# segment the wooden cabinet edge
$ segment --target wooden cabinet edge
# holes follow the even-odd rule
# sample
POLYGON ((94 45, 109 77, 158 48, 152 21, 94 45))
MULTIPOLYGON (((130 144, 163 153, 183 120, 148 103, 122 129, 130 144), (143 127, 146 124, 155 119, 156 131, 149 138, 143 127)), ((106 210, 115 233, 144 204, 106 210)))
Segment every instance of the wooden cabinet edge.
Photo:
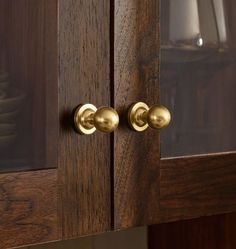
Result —
POLYGON ((233 212, 236 211, 236 153, 220 153, 218 154, 185 157, 161 160, 160 175, 160 198, 159 223, 190 219, 200 217, 233 212))
POLYGON ((49 169, 47 170, 32 171, 26 172, 0 174, 0 241, 1 241, 0 248, 3 249, 29 245, 52 241, 59 239, 57 220, 58 213, 57 210, 57 169, 49 169))

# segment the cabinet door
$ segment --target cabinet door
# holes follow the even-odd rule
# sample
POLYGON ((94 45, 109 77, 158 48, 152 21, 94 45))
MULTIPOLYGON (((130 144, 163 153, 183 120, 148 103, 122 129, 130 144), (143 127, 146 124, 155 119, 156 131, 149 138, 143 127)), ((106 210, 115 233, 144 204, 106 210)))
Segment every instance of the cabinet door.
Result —
POLYGON ((116 0, 114 22, 115 26, 114 41, 114 100, 116 108, 124 114, 123 120, 128 120, 125 113, 133 102, 142 101, 149 105, 162 104, 168 107, 172 115, 171 125, 166 129, 160 132, 150 129, 143 132, 133 132, 124 125, 115 134, 114 149, 114 223, 116 228, 129 227, 137 225, 152 224, 234 211, 236 210, 236 161, 235 126, 236 120, 234 116, 236 106, 235 89, 236 70, 235 65, 236 52, 235 47, 236 38, 235 31, 236 20, 232 12, 236 7, 234 0, 200 1, 178 1, 174 0, 152 1, 136 1, 116 0))
POLYGON ((111 228, 110 153, 110 135, 97 133, 92 136, 80 136, 74 131, 72 121, 73 109, 81 103, 92 103, 98 106, 109 106, 110 102, 110 5, 109 1, 51 0, 0 0, 0 172, 0 248, 8 248, 70 238, 82 235, 107 231, 111 228))
POLYGON ((7 248, 49 240, 57 239, 57 173, 56 169, 58 165, 58 89, 57 36, 57 1, 7 0, 0 0, 0 7, 0 231, 0 248, 7 248))
POLYGON ((236 88, 235 82, 236 78, 236 49, 235 45, 236 39, 235 27, 236 21, 233 11, 236 7, 235 1, 229 0, 204 1, 198 0, 195 7, 194 2, 182 1, 171 1, 162 1, 161 8, 161 57, 160 84, 161 102, 169 108, 172 114, 173 120, 169 128, 161 133, 160 200, 161 221, 168 221, 234 211, 236 210, 236 146, 235 142, 236 134, 235 130, 236 120, 234 115, 236 108, 236 100, 235 96, 236 88))

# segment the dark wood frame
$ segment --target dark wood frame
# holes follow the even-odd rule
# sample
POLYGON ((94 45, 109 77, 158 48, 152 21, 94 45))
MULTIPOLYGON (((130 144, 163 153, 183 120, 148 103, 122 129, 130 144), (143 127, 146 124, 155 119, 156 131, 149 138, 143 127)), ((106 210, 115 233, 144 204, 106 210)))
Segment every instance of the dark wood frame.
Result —
POLYGON ((114 136, 114 228, 117 229, 130 227, 152 223, 158 215, 159 195, 159 133, 150 129, 141 134, 133 131, 128 128, 127 119, 127 110, 132 103, 139 101, 143 101, 150 105, 154 104, 159 102, 159 14, 159 1, 153 0, 116 0, 114 8, 114 82, 114 101, 115 107, 121 115, 121 124, 114 136))
POLYGON ((65 239, 75 237, 81 235, 90 234, 107 231, 111 229, 111 191, 110 185, 111 180, 110 171, 111 171, 110 148, 111 141, 109 135, 97 132, 90 136, 79 136, 72 128, 72 110, 78 105, 82 103, 91 103, 98 107, 110 105, 110 1, 104 0, 100 1, 94 0, 83 1, 65 0, 59 0, 59 50, 60 56, 59 66, 60 70, 59 89, 59 106, 60 120, 59 153, 58 178, 59 190, 59 225, 62 229, 62 238, 65 239))
POLYGON ((0 234, 1 248, 6 248, 71 238, 87 234, 91 234, 135 226, 153 224, 234 211, 236 207, 235 195, 236 191, 236 154, 232 153, 160 160, 159 133, 150 129, 143 133, 131 132, 125 125, 126 111, 132 102, 143 101, 151 105, 159 102, 159 20, 158 13, 159 3, 155 0, 124 0, 106 1, 88 0, 83 2, 71 0, 58 0, 58 54, 57 54, 59 82, 58 103, 59 116, 55 117, 60 123, 60 129, 55 131, 54 136, 58 134, 58 168, 18 173, 9 173, 0 175, 0 213, 1 225, 8 232, 0 234), (115 135, 96 133, 91 136, 78 136, 73 130, 71 117, 73 108, 84 102, 89 102, 98 106, 113 105, 121 115, 121 125, 115 135), (26 229, 31 231, 25 234, 26 229))
POLYGON ((215 154, 199 156, 194 156, 179 158, 161 160, 160 175, 160 222, 188 219, 196 217, 232 212, 236 211, 236 153, 224 153, 222 154, 215 154))
POLYGON ((8 173, 0 175, 0 229, 1 227, 0 239, 1 243, 0 248, 10 248, 18 246, 38 243, 55 240, 59 238, 58 233, 57 200, 57 170, 51 169, 52 170, 47 170, 17 173, 8 173))

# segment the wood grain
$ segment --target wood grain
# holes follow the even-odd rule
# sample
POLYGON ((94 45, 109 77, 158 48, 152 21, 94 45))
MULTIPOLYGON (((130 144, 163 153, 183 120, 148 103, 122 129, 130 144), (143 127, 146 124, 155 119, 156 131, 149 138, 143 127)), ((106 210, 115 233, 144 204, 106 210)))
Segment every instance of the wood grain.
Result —
POLYGON ((119 128, 114 137, 114 228, 125 228, 145 224, 155 223, 157 216, 159 193, 159 133, 150 129, 142 133, 135 133, 128 129, 126 113, 129 107, 133 102, 142 101, 150 105, 159 103, 159 12, 159 1, 153 0, 115 0, 114 35, 114 99, 115 107, 121 115, 121 123, 119 128))
POLYGON ((62 235, 64 239, 75 237, 81 235, 102 232, 110 229, 111 225, 110 174, 110 135, 97 132, 92 135, 82 136, 77 134, 72 128, 72 112, 75 107, 82 103, 91 103, 97 106, 110 106, 110 6, 109 1, 105 0, 98 1, 94 0, 59 0, 59 38, 60 68, 59 93, 59 108, 61 124, 59 139, 59 182, 60 204, 59 208, 60 216, 60 225, 62 228, 62 235))
POLYGON ((47 170, 27 172, 2 174, 0 176, 0 248, 2 249, 25 245, 45 242, 54 240, 58 238, 57 223, 57 170, 51 169, 53 170, 47 170))
POLYGON ((161 160, 160 183, 160 222, 186 219, 203 216, 236 211, 236 154, 232 153, 228 153, 226 154, 211 155, 171 159, 161 160))
POLYGON ((235 235, 236 225, 236 214, 234 213, 232 214, 223 215, 201 218, 192 220, 175 222, 176 223, 163 224, 149 227, 149 234, 148 238, 149 249, 190 249, 236 249, 236 239, 235 235))

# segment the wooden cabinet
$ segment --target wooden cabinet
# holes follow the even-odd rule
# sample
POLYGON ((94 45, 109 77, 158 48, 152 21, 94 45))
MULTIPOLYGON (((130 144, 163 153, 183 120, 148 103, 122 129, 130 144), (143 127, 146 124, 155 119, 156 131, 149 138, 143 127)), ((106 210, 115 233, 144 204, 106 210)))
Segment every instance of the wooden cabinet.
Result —
POLYGON ((0 236, 0 249, 72 238, 92 234, 144 225, 163 223, 236 211, 236 184, 235 119, 233 114, 235 110, 235 38, 234 29, 236 22, 233 12, 236 6, 232 0, 212 1, 208 12, 212 14, 206 17, 204 1, 196 1, 198 8, 186 3, 185 18, 193 18, 195 22, 190 30, 198 31, 193 39, 180 39, 178 31, 183 35, 180 11, 171 0, 161 3, 156 0, 100 0, 0 0, 0 180, 0 236), (119 128, 113 133, 107 134, 96 131, 93 135, 80 135, 75 132, 73 121, 74 110, 80 103, 91 103, 97 106, 110 106, 116 109, 120 117, 119 128), (172 114, 171 125, 162 132, 150 128, 143 132, 131 131, 127 121, 127 112, 131 104, 140 100, 150 105, 162 103, 167 106, 172 114), (214 25, 210 37, 204 23, 214 25), (171 33, 175 24, 177 29, 171 33))

